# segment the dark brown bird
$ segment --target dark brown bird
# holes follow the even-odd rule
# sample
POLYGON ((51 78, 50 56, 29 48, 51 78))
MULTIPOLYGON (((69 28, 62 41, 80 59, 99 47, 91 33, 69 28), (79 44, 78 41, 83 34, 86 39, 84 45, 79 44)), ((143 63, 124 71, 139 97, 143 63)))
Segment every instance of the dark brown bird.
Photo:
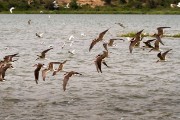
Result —
POLYGON ((7 63, 16 61, 18 60, 13 60, 13 57, 19 57, 17 52, 16 54, 8 55, 3 58, 5 63, 7 63))
POLYGON ((141 41, 141 34, 143 30, 142 30, 138 32, 137 32, 135 37, 133 37, 135 38, 131 40, 130 43, 129 48, 131 54, 134 47, 137 43, 141 41))
POLYGON ((161 37, 163 37, 164 31, 163 33, 163 29, 168 28, 172 28, 170 27, 159 27, 157 28, 158 32, 157 34, 161 37))
POLYGON ((90 46, 89 51, 92 49, 95 44, 103 40, 103 38, 105 34, 110 28, 104 31, 99 34, 98 38, 96 38, 93 40, 92 41, 90 46))
POLYGON ((83 75, 79 73, 74 71, 70 71, 70 72, 65 73, 67 74, 63 74, 65 75, 63 81, 63 90, 65 91, 66 90, 66 86, 68 82, 70 77, 73 75, 77 74, 81 75, 83 75))
POLYGON ((38 84, 39 74, 40 69, 45 65, 40 63, 34 65, 37 67, 34 72, 34 73, 36 84, 38 84))
POLYGON ((45 59, 46 53, 50 50, 54 48, 50 48, 46 50, 45 49, 42 53, 41 51, 41 55, 36 55, 39 57, 35 60, 41 59, 45 59))
POLYGON ((58 69, 53 72, 53 76, 57 74, 57 72, 60 72, 63 68, 64 64, 68 61, 66 59, 64 62, 60 63, 58 69))
POLYGON ((124 28, 126 27, 121 23, 114 23, 116 24, 124 28))
POLYGON ((45 80, 46 76, 49 71, 55 71, 53 65, 56 64, 61 64, 61 62, 49 62, 48 67, 43 70, 42 71, 42 77, 45 82, 45 80))
POLYGON ((172 50, 173 49, 170 49, 166 51, 167 52, 161 53, 161 52, 157 54, 157 57, 160 59, 156 61, 158 62, 163 61, 166 61, 166 56, 168 52, 172 50))
POLYGON ((119 40, 123 40, 124 42, 124 39, 110 39, 108 43, 108 46, 113 46, 114 41, 119 40))
POLYGON ((159 46, 159 40, 157 39, 154 44, 154 48, 152 45, 152 49, 148 52, 155 51, 160 51, 159 46))
POLYGON ((144 48, 153 48, 153 45, 152 47, 151 42, 152 42, 157 39, 150 39, 152 40, 148 40, 144 42, 142 42, 146 45, 144 46, 142 47, 144 48))
MULTIPOLYGON (((29 25, 31 24, 31 20, 28 20, 28 23, 29 25)), ((36 33, 37 34, 37 33, 36 33)), ((36 35, 37 36, 37 35, 36 35)))
POLYGON ((13 68, 12 64, 11 64, 7 63, 9 64, 4 64, 0 66, 0 81, 6 80, 4 79, 6 71, 8 68, 13 68))
POLYGON ((95 62, 94 60, 98 74, 100 71, 102 74, 101 64, 102 62, 105 66, 109 67, 104 60, 104 57, 105 59, 108 55, 108 52, 107 51, 103 51, 103 54, 99 54, 96 58, 95 62))

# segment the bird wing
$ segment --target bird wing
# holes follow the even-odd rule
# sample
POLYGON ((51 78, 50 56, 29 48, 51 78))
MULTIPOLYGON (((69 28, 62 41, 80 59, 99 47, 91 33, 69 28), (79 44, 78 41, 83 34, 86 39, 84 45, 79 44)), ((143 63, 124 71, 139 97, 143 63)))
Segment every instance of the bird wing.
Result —
POLYGON ((38 82, 37 82, 39 78, 39 71, 35 70, 34 73, 36 84, 38 84, 38 82))
POLYGON ((133 41, 132 40, 129 46, 130 53, 132 53, 133 48, 138 41, 136 40, 133 41))
POLYGON ((66 90, 66 86, 68 82, 69 79, 68 74, 64 77, 63 82, 63 90, 65 91, 66 90))
POLYGON ((93 39, 89 48, 89 52, 97 42, 97 39, 94 39, 94 41, 93 39))
POLYGON ((103 59, 99 58, 100 56, 97 58, 96 63, 98 69, 102 74, 101 64, 102 60, 103 59))
POLYGON ((106 33, 110 28, 100 33, 98 38, 96 38, 100 41, 101 41, 106 33))
POLYGON ((107 47, 107 43, 103 43, 103 46, 106 51, 108 51, 107 47))
POLYGON ((151 39, 146 41, 147 43, 151 43, 153 41, 157 39, 151 39))
POLYGON ((45 53, 54 48, 50 48, 46 50, 45 50, 41 53, 43 57, 44 55, 45 57, 45 53))
POLYGON ((173 49, 170 49, 166 51, 167 52, 162 53, 162 57, 165 59, 166 54, 173 49))
POLYGON ((105 66, 109 68, 109 67, 105 61, 102 61, 102 62, 105 66))
POLYGON ((158 32, 158 35, 163 35, 163 29, 166 28, 171 28, 169 27, 159 27, 157 28, 158 32))
POLYGON ((140 36, 144 29, 136 33, 136 36, 140 36))
POLYGON ((48 71, 49 71, 49 69, 45 69, 43 70, 42 71, 42 77, 45 82, 45 80, 46 76, 48 71))

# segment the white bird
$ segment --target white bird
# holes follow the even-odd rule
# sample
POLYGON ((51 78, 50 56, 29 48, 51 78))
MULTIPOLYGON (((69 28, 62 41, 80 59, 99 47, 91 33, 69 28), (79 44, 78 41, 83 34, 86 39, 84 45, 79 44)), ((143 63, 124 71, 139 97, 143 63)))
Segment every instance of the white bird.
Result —
POLYGON ((180 7, 180 1, 177 6, 178 7, 180 7))
POLYGON ((40 13, 43 13, 43 11, 40 11, 40 13))
POLYGON ((69 40, 73 39, 74 37, 72 34, 69 38, 69 40))
POLYGON ((68 53, 70 53, 72 55, 76 54, 75 53, 75 49, 71 51, 68 51, 68 53))
POLYGON ((81 36, 87 36, 83 33, 81 33, 81 36))
POLYGON ((70 8, 69 5, 69 4, 68 2, 64 8, 70 8))
POLYGON ((75 41, 71 41, 70 46, 72 46, 72 45, 74 42, 75 41))
POLYGON ((56 4, 56 0, 52 2, 54 3, 52 4, 56 4))
POLYGON ((9 9, 10 13, 12 13, 12 10, 16 8, 12 7, 9 9))
POLYGON ((64 41, 63 44, 61 48, 63 49, 66 44, 64 41))

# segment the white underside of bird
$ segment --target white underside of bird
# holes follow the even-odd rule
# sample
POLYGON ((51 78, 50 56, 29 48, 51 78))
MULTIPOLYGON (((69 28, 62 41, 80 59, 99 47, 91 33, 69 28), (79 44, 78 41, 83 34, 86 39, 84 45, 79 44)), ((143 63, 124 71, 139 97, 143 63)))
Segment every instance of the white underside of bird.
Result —
POLYGON ((16 8, 12 7, 9 9, 10 13, 12 13, 12 10, 16 8))

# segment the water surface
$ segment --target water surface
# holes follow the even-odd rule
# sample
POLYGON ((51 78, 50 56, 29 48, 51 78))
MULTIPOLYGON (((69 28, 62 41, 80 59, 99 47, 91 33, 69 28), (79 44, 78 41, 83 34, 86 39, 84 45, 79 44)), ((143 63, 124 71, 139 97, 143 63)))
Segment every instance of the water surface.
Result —
MULTIPOLYGON (((173 34, 180 33, 179 15, 49 15, 45 14, 37 15, 8 15, 4 14, 0 16, 0 40, 1 46, 0 59, 9 54, 20 53, 19 59, 13 64, 16 69, 8 69, 6 76, 6 81, 0 83, 0 119, 3 120, 88 120, 175 120, 180 119, 180 73, 179 75, 180 53, 179 49, 180 41, 178 38, 163 38, 164 46, 160 45, 162 51, 173 49, 167 56, 167 62, 157 63, 157 52, 149 52, 136 47, 131 55, 128 50, 129 42, 116 41, 116 46, 109 48, 110 54, 106 61, 110 68, 102 67, 103 74, 97 73, 94 63, 95 57, 103 51, 102 44, 98 43, 90 52, 88 51, 91 41, 101 32, 109 28, 111 28, 104 37, 105 42, 111 38, 117 38, 117 35, 133 31, 137 32, 144 29, 144 32, 152 34, 156 32, 156 28, 160 26, 168 26, 172 28, 165 30, 165 34, 173 34), (34 80, 34 69, 33 65, 39 62, 47 65, 49 61, 58 61, 62 62, 65 60, 71 60, 66 63, 63 70, 68 71, 74 70, 83 74, 82 76, 74 76, 70 79, 65 93, 62 88, 63 72, 54 77, 50 71, 45 82, 40 77, 39 84, 36 84, 34 80), (43 60, 35 61, 37 54, 51 46, 55 48, 47 53, 48 60, 43 60), (34 33, 44 33, 43 38, 37 38, 34 33), (71 42, 67 39, 73 34, 73 45, 69 46, 71 42), (114 23, 122 23, 127 27, 124 29, 114 23), (68 50, 75 50, 75 55, 68 54, 68 50), (26 22, 30 19, 32 20, 31 26, 26 22), (66 42, 67 45, 62 49, 63 42, 66 42)), ((151 38, 143 38, 146 40, 151 38)))

